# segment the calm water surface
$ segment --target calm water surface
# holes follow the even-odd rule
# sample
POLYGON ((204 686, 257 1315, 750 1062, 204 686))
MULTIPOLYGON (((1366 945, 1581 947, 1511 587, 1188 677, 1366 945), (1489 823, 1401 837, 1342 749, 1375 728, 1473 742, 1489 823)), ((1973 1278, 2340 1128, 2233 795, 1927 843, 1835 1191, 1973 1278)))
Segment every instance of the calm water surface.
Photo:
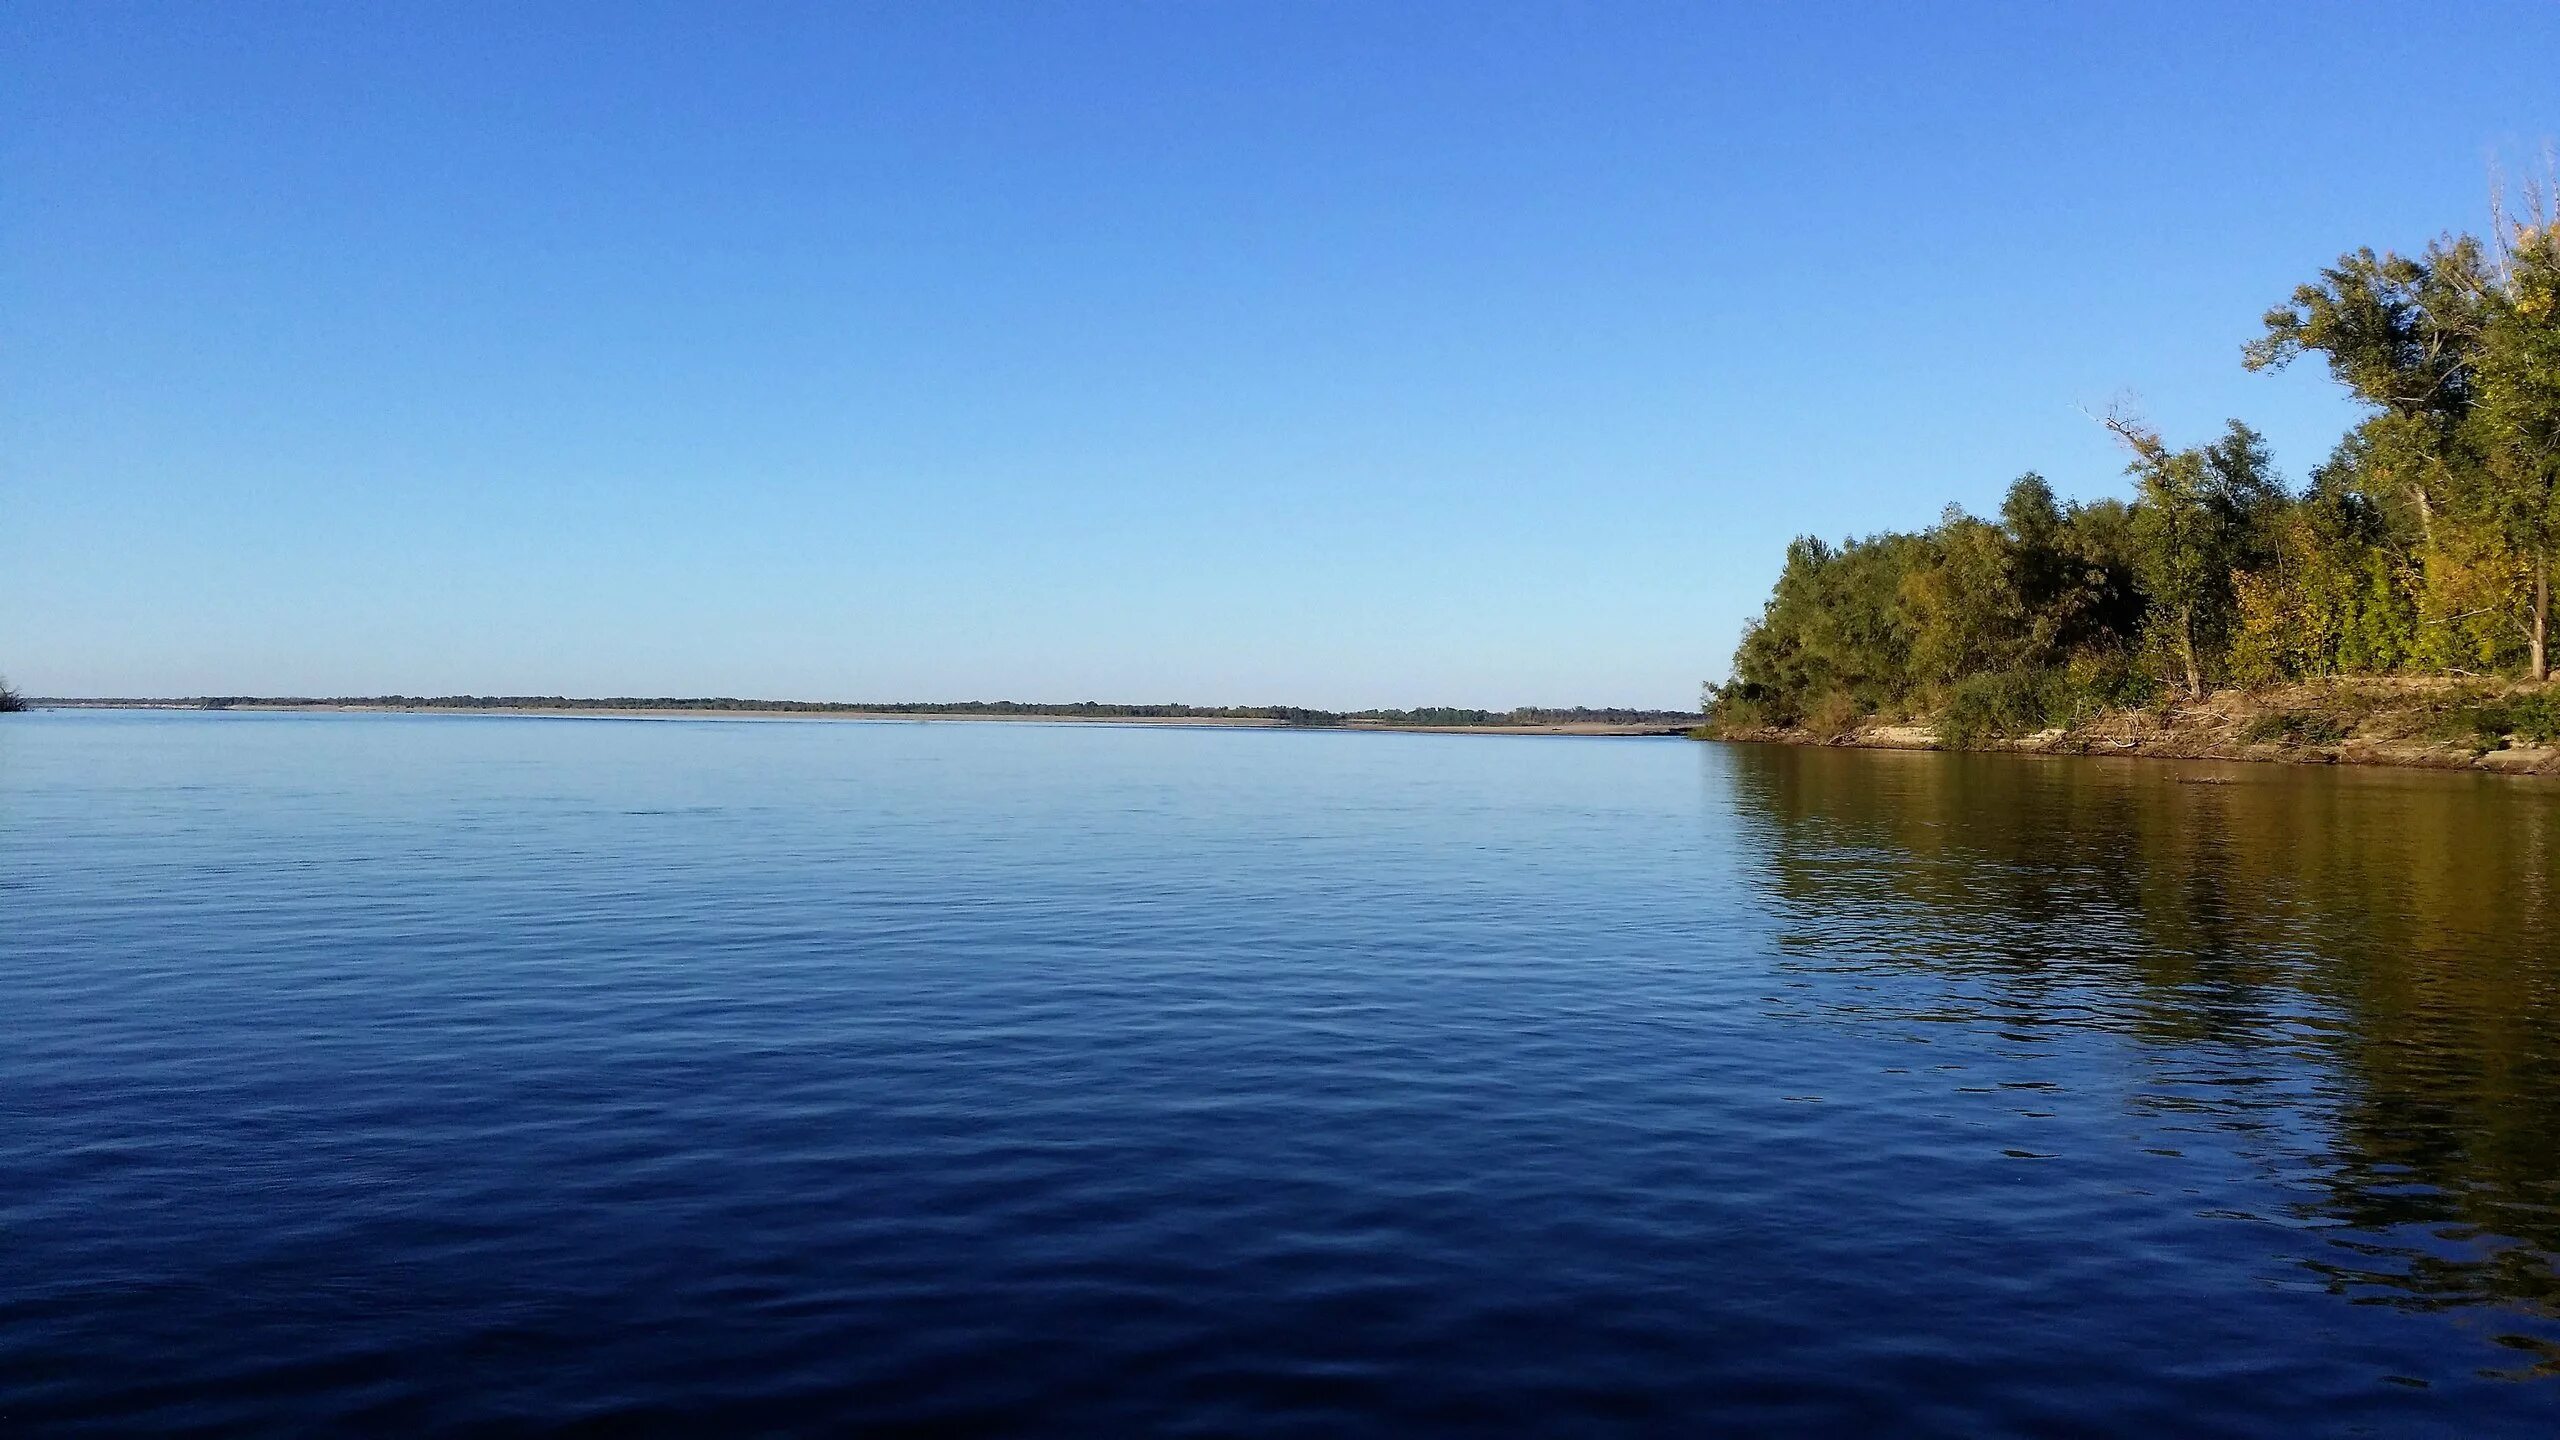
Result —
POLYGON ((2553 1434, 2560 1418, 2560 788, 2480 777, 1548 740, 1081 727, 68 713, 0 721, 0 1429, 20 1433, 810 1432, 1300 1434, 2553 1434))

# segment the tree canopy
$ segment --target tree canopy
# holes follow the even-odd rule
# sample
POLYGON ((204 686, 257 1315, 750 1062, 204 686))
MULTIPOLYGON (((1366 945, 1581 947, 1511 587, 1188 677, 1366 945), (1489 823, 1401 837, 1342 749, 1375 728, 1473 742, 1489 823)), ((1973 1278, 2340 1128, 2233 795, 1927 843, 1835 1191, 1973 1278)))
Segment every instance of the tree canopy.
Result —
POLYGON ((2263 437, 2236 419, 2215 440, 2179 447, 2128 414, 2106 420, 2128 455, 2129 497, 2065 503, 2032 471, 2013 482, 1995 519, 1950 507, 1932 528, 1842 540, 1796 539, 1761 615, 1746 629, 1726 684, 1710 687, 1710 706, 1726 723, 1843 727, 1875 714, 1931 714, 1958 731, 2011 733, 2069 722, 2078 711, 2221 687, 2335 675, 2502 674, 2548 679, 2552 567, 2560 539, 2560 229, 2540 207, 2531 219, 2498 222, 2489 238, 2447 236, 2412 256, 2355 249, 2267 312, 2241 358, 2250 370, 2272 370, 2315 355, 2365 413, 2298 489, 2276 475, 2263 437))

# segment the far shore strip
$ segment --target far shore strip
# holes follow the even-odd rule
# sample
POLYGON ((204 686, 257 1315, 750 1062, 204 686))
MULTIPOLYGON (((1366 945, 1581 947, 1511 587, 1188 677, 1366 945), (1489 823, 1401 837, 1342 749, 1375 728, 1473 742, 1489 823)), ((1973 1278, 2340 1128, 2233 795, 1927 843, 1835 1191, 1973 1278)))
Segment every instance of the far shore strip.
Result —
POLYGON ((721 708, 493 707, 335 704, 266 704, 247 702, 211 707, 188 701, 94 701, 42 700, 36 708, 114 709, 278 713, 341 713, 634 720, 789 720, 890 723, 1009 723, 1177 727, 1293 729, 1434 734, 1627 737, 1686 736, 1690 726, 1675 722, 1570 722, 1439 726, 1359 719, 1326 725, 1304 725, 1263 717, 1022 714, 986 712, 935 712, 721 708))

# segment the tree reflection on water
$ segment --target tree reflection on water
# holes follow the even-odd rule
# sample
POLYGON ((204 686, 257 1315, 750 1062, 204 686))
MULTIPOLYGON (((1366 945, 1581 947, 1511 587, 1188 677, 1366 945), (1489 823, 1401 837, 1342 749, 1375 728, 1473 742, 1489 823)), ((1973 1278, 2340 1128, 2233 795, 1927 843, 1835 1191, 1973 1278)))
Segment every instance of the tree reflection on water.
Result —
POLYGON ((1831 975, 1854 969, 1928 978, 1920 998, 1860 1018, 1989 1026, 2026 1045, 2083 1029, 2120 1033, 2139 1062, 2128 1106, 2149 1128, 2224 1136, 2289 1198, 2288 1223, 2318 1238, 2301 1262, 2332 1294, 2409 1308, 2496 1307, 2497 1341, 2523 1353, 2526 1371, 2560 1375, 2560 916, 2553 900, 2560 855, 2560 786, 2487 776, 1739 747, 1722 748, 1754 874, 1779 914, 1794 962, 1831 975))

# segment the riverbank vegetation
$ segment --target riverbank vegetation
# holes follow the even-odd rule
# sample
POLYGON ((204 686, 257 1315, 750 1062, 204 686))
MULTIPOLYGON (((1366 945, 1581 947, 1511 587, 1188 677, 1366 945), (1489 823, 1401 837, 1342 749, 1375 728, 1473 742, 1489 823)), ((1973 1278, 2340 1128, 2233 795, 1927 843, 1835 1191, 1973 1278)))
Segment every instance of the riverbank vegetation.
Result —
POLYGON ((2080 728, 2109 713, 2196 705, 2211 692, 2379 677, 2479 680, 2470 723, 2549 727, 2552 648, 2553 571, 2560 549, 2560 232, 2542 195, 2528 220, 2498 219, 2488 238, 2446 237, 2414 257, 2362 249, 2344 256, 2267 313, 2241 358, 2254 371, 2315 359, 2358 401, 2363 416, 2298 489, 2275 474, 2264 439, 2239 420, 2205 442, 2177 446, 2129 413, 2104 419, 2128 456, 2129 495, 2067 503, 2036 473, 2014 481, 1993 518, 1949 508, 1934 527, 1833 542, 1795 540, 1762 615, 1747 629, 1726 684, 1708 687, 1709 732, 1838 735, 1894 721, 1922 721, 1951 746, 2080 728))
POLYGON ((10 713, 21 712, 27 709, 27 705, 23 697, 9 685, 4 676, 0 678, 0 713, 10 713))

